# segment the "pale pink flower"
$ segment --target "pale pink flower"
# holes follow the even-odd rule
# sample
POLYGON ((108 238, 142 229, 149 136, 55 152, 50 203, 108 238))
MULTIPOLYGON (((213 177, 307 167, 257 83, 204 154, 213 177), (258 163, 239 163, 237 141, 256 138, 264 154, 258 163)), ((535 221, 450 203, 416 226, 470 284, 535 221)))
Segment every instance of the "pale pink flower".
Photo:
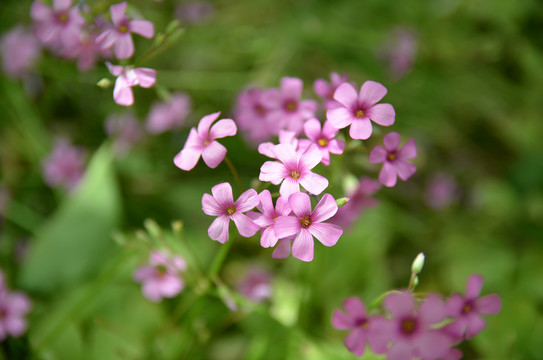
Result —
POLYGON ((440 359, 448 353, 452 343, 452 339, 434 327, 444 319, 446 314, 443 302, 437 295, 429 295, 419 307, 417 307, 413 295, 407 292, 389 294, 384 301, 384 307, 391 315, 392 319, 377 318, 372 322, 371 333, 369 337, 370 344, 375 353, 387 353, 387 360, 407 360, 416 359, 433 360, 440 359))
POLYGON ((42 164, 44 180, 50 187, 60 187, 69 190, 73 190, 82 178, 84 171, 84 154, 82 149, 71 145, 69 141, 65 139, 58 139, 55 143, 53 150, 47 157, 43 159, 42 164))
POLYGON ((304 131, 308 139, 301 139, 299 142, 299 150, 304 150, 312 144, 317 145, 322 154, 322 158, 321 162, 325 165, 330 165, 330 153, 338 155, 343 153, 346 144, 341 140, 335 139, 333 138, 338 134, 339 130, 332 127, 328 121, 325 122, 321 130, 321 124, 319 120, 315 118, 311 118, 304 123, 304 131))
POLYGON ((281 128, 285 128, 296 133, 300 133, 302 129, 304 121, 314 116, 318 106, 316 101, 312 100, 300 100, 303 89, 303 81, 297 78, 287 77, 283 77, 281 81, 281 89, 269 89, 264 92, 263 96, 263 100, 271 110, 268 116, 268 121, 273 124, 277 124, 281 128))
POLYGON ((281 259, 286 258, 290 255, 293 242, 295 238, 295 236, 290 236, 283 239, 280 239, 277 246, 274 251, 272 255, 272 258, 277 259, 281 259))
POLYGON ((257 267, 251 267, 240 282, 238 283, 237 288, 239 292, 254 302, 262 302, 271 297, 273 289, 271 284, 272 276, 269 272, 257 267))
POLYGON ((334 217, 330 219, 330 222, 338 225, 344 228, 352 225, 360 216, 363 210, 369 208, 376 206, 378 202, 376 198, 373 196, 381 187, 378 181, 370 178, 364 177, 359 180, 358 186, 352 191, 347 193, 346 195, 349 199, 347 203, 342 207, 338 209, 338 211, 334 217))
MULTIPOLYGON (((280 144, 287 144, 291 145, 296 149, 298 149, 298 139, 295 132, 286 130, 280 130, 278 138, 280 144)), ((261 143, 258 147, 258 152, 261 154, 273 159, 276 159, 276 156, 273 150, 276 144, 270 142, 261 143)))
POLYGON ((111 53, 109 49, 102 49, 96 42, 96 34, 88 30, 83 30, 79 41, 71 47, 65 48, 61 51, 61 55, 68 58, 77 58, 77 67, 79 71, 84 72, 94 68, 99 58, 111 58, 111 53))
POLYGON ((118 59, 125 59, 131 57, 134 52, 134 44, 131 33, 135 33, 146 38, 152 38, 154 35, 154 26, 152 22, 144 20, 133 20, 129 21, 129 17, 125 15, 127 5, 127 1, 110 6, 111 19, 114 27, 106 30, 96 38, 96 42, 100 45, 102 49, 107 49, 113 47, 115 55, 118 59))
POLYGON ((312 261, 314 254, 314 244, 313 235, 325 246, 332 246, 336 244, 343 231, 339 226, 322 222, 333 216, 337 211, 338 207, 334 198, 329 194, 325 194, 312 211, 311 202, 308 194, 299 192, 290 195, 288 201, 295 216, 280 216, 276 219, 275 232, 278 238, 284 238, 290 236, 296 236, 292 245, 292 255, 297 258, 303 261, 312 261))
POLYGON ((106 64, 111 74, 117 77, 113 93, 113 97, 116 103, 123 106, 131 106, 134 102, 133 92, 131 88, 134 86, 140 86, 146 88, 153 86, 156 80, 156 72, 154 69, 144 68, 133 68, 128 66, 126 67, 118 65, 113 65, 107 61, 106 64))
POLYGON ((329 75, 331 79, 330 83, 323 79, 319 79, 315 80, 314 85, 314 90, 317 95, 321 97, 324 101, 324 108, 329 109, 335 108, 342 106, 338 102, 334 100, 333 96, 336 89, 343 83, 348 81, 347 75, 341 75, 334 72, 329 75))
POLYGON ((204 22, 208 20, 214 16, 215 10, 213 4, 209 2, 205 1, 194 1, 178 5, 175 12, 176 17, 187 22, 195 24, 204 22))
POLYGON ((258 196, 260 203, 257 208, 261 213, 253 212, 248 212, 247 216, 253 220, 253 222, 260 226, 261 230, 261 246, 265 248, 274 247, 277 243, 279 239, 275 233, 276 219, 280 216, 289 216, 292 210, 288 202, 288 199, 284 197, 278 197, 276 204, 276 208, 274 208, 271 195, 269 190, 263 190, 258 196))
POLYGON ((233 220, 241 236, 246 237, 251 237, 261 228, 256 224, 247 216, 242 213, 252 209, 259 204, 258 195, 254 189, 250 189, 241 194, 234 203, 232 189, 230 183, 221 183, 212 188, 212 195, 204 194, 202 200, 202 209, 207 215, 218 216, 208 229, 208 234, 211 239, 224 243, 229 240, 229 226, 230 220, 233 220))
POLYGON ((439 210, 445 208, 453 203, 453 202, 458 201, 459 195, 459 190, 457 182, 450 176, 444 173, 437 173, 432 178, 426 189, 425 196, 425 201, 427 205, 436 210, 439 210))
POLYGON ((180 255, 172 255, 166 252, 156 250, 151 252, 148 265, 140 266, 134 273, 134 280, 142 284, 142 292, 145 297, 154 302, 158 302, 165 298, 171 298, 176 296, 184 289, 185 285, 180 273, 185 270, 187 266, 185 261, 180 255))
POLYGON ((120 155, 126 154, 134 144, 138 143, 143 138, 143 131, 133 112, 127 111, 120 114, 112 114, 107 117, 105 124, 106 133, 110 136, 114 138, 113 148, 116 153, 120 155))
POLYGON ((378 52, 379 56, 388 63, 388 69, 391 76, 395 79, 399 79, 410 71, 413 66, 416 55, 418 43, 416 32, 411 29, 398 27, 393 30, 390 35, 390 38, 378 52))
POLYGON ((186 93, 177 92, 172 94, 168 100, 163 102, 154 103, 147 118, 146 129, 150 134, 159 134, 167 131, 176 129, 182 126, 187 116, 191 110, 191 99, 186 93))
POLYGON ((217 167, 225 157, 227 149, 215 140, 229 136, 233 136, 237 133, 237 129, 236 125, 232 119, 221 119, 211 127, 211 125, 219 116, 221 112, 217 112, 203 117, 200 121, 197 128, 192 128, 183 149, 174 157, 174 164, 182 170, 188 171, 194 168, 201 155, 206 165, 212 168, 217 167))
POLYGON ((459 294, 454 295, 449 298, 446 307, 448 315, 456 320, 444 327, 445 332, 453 337, 456 341, 460 341, 464 339, 469 339, 479 333, 485 328, 486 324, 485 320, 480 316, 484 314, 495 314, 501 311, 502 303, 500 297, 496 294, 490 294, 479 298, 483 283, 483 278, 479 275, 473 275, 468 279, 465 297, 459 294))
POLYGON ((341 129, 351 125, 349 131, 350 136, 354 139, 368 139, 372 133, 372 121, 382 126, 391 126, 395 120, 395 111, 391 104, 376 104, 386 95, 387 90, 382 84, 372 81, 366 81, 361 87, 359 95, 351 84, 347 83, 341 84, 336 90, 334 94, 334 99, 342 106, 327 110, 327 118, 334 128, 341 129))
POLYGON ((404 144, 403 148, 400 148, 401 135, 396 132, 386 134, 383 140, 385 146, 376 145, 372 150, 369 157, 370 162, 375 164, 380 163, 384 163, 379 175, 379 182, 388 187, 393 187, 396 183, 398 175, 404 182, 416 172, 416 166, 405 160, 417 157, 416 143, 413 138, 404 144))
POLYGON ((235 118, 245 137, 253 143, 259 143, 268 139, 279 132, 280 126, 276 122, 275 124, 268 121, 268 116, 270 109, 265 102, 260 89, 255 88, 251 88, 241 92, 238 96, 235 107, 235 118))
POLYGON ((287 197, 292 194, 300 191, 300 184, 309 192, 316 195, 320 194, 328 185, 328 180, 323 176, 316 174, 311 171, 322 160, 322 154, 316 145, 312 144, 302 153, 297 153, 294 147, 288 144, 280 144, 275 146, 273 150, 278 161, 267 161, 262 165, 259 180, 264 181, 268 181, 275 185, 282 183, 280 189, 281 196, 287 197))
POLYGON ((25 317, 30 310, 31 306, 31 301, 23 292, 13 292, 9 290, 5 281, 3 272, 0 269, 0 342, 7 338, 7 336, 18 337, 22 335, 27 330, 27 323, 25 317))
POLYGON ((358 357, 362 356, 365 351, 366 344, 370 345, 369 340, 373 318, 367 313, 366 308, 362 301, 356 297, 350 297, 343 302, 343 307, 345 308, 346 312, 335 310, 332 319, 332 324, 335 329, 342 330, 352 330, 345 339, 344 343, 348 350, 358 357))
POLYGON ((39 42, 34 35, 21 25, 18 25, 2 36, 0 40, 0 52, 2 56, 4 72, 9 76, 16 78, 20 78, 27 74, 28 71, 32 69, 40 55, 41 47, 39 42))
POLYGON ((71 47, 79 41, 82 27, 85 23, 84 19, 81 15, 77 6, 71 7, 72 0, 52 0, 52 8, 37 0, 35 0, 31 7, 30 14, 36 25, 36 35, 42 42, 55 50, 59 50, 65 47, 71 47))

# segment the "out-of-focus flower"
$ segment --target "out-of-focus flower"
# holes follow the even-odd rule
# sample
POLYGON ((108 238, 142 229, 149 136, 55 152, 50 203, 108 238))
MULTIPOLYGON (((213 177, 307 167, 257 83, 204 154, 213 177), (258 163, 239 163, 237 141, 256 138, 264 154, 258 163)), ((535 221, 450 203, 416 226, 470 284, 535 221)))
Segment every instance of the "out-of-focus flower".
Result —
POLYGON ((350 136, 354 139, 368 139, 372 133, 372 121, 382 126, 391 126, 395 120, 395 111, 391 104, 376 104, 386 95, 387 90, 382 84, 372 81, 366 81, 361 87, 359 95, 351 84, 347 83, 341 84, 334 93, 334 99, 342 106, 327 110, 327 118, 334 128, 341 129, 351 125, 349 131, 350 136))
POLYGON ((268 121, 268 115, 270 111, 262 96, 263 92, 259 89, 251 88, 240 93, 237 99, 235 109, 235 118, 245 137, 253 143, 260 143, 268 139, 272 136, 278 133, 279 129, 280 129, 279 124, 273 124, 268 121))
POLYGON ((180 255, 172 255, 166 252, 156 250, 151 252, 148 264, 138 268, 134 273, 134 280, 142 284, 142 292, 145 297, 154 302, 158 302, 165 298, 170 298, 174 297, 184 289, 185 285, 180 273, 186 269, 186 262, 180 255))
POLYGON ((332 323, 333 327, 339 330, 352 330, 346 338, 344 342, 347 349, 357 356, 362 356, 365 350, 366 344, 369 344, 369 340, 371 329, 371 324, 373 320, 367 313, 365 306, 359 298, 355 297, 350 297, 343 302, 343 306, 347 312, 336 310, 333 312, 332 323))
POLYGON ((234 203, 232 189, 230 183, 221 183, 212 188, 212 195, 204 194, 202 200, 202 210, 208 215, 217 217, 208 229, 208 234, 211 239, 224 243, 229 240, 229 226, 230 220, 233 220, 240 234, 245 237, 251 237, 261 228, 251 220, 244 212, 251 210, 259 204, 259 200, 258 195, 254 189, 250 189, 241 194, 234 203))
POLYGON ((72 190, 76 187, 83 175, 84 171, 84 154, 82 149, 71 145, 69 141, 65 139, 58 139, 55 143, 53 150, 42 162, 44 180, 50 187, 60 187, 68 190, 72 190))
MULTIPOLYGON (((298 149, 298 144, 299 142, 295 132, 290 131, 286 130, 279 130, 279 144, 287 144, 291 145, 296 149, 298 149)), ((270 142, 261 143, 258 147, 258 152, 261 154, 266 156, 270 158, 276 159, 276 156, 273 150, 276 145, 270 142)))
POLYGON ((211 2, 204 1, 195 1, 191 2, 178 5, 175 11, 176 17, 180 19, 194 24, 197 23, 201 23, 206 21, 213 17, 215 10, 211 2))
POLYGON ((344 228, 352 225, 361 214, 364 209, 373 207, 377 205, 378 200, 372 195, 381 188, 380 183, 373 179, 364 177, 359 180, 358 186, 353 191, 346 194, 349 200, 344 206, 338 209, 338 211, 334 217, 330 219, 330 222, 338 225, 344 228))
POLYGON ((445 208, 458 199, 458 185, 454 179, 446 174, 442 173, 439 173, 434 175, 426 189, 425 198, 426 203, 433 209, 438 210, 445 208))
POLYGON ((238 284, 237 288, 239 292, 251 300, 255 302, 262 302, 271 297, 273 289, 271 283, 272 277, 270 273, 262 269, 255 267, 251 267, 240 282, 238 284))
POLYGON ((418 359, 433 360, 440 359, 448 353, 452 343, 452 339, 441 331, 433 328, 435 324, 440 323, 445 317, 445 306, 437 295, 429 295, 419 307, 417 307, 413 295, 406 292, 389 294, 384 301, 384 306, 391 315, 392 319, 376 318, 372 323, 369 340, 373 351, 377 353, 387 353, 387 359, 404 360, 418 359))
POLYGON ((416 32, 411 29, 397 27, 391 32, 389 41, 378 51, 378 56, 387 62, 390 75, 395 79, 399 79, 409 72, 412 68, 415 60, 418 43, 416 32))
POLYGON ((96 34, 88 30, 82 30, 80 40, 72 46, 61 51, 61 55, 67 58, 77 58, 77 64, 78 70, 84 72, 94 68, 98 59, 101 58, 111 58, 111 51, 108 49, 102 49, 96 42, 96 34))
POLYGON ((289 216, 292 210, 288 202, 288 199, 284 197, 279 197, 277 200, 275 209, 272 200, 271 193, 267 190, 263 190, 258 196, 260 203, 257 208, 261 213, 253 212, 248 212, 247 214, 253 221, 255 223, 261 227, 261 246, 266 248, 269 247, 273 247, 277 244, 278 238, 275 232, 275 220, 280 216, 289 216))
POLYGON ((312 211, 311 202, 308 194, 299 192, 291 195, 288 199, 289 204, 295 216, 280 216, 276 219, 275 232, 278 238, 284 238, 290 236, 295 236, 292 248, 292 252, 293 256, 303 261, 312 261, 314 254, 314 244, 313 235, 325 246, 332 246, 336 244, 343 231, 339 226, 322 222, 333 216, 337 211, 338 207, 334 198, 329 194, 325 194, 312 211))
POLYGON ((321 130, 321 124, 319 120, 315 118, 311 118, 304 123, 304 131, 308 139, 301 139, 299 142, 299 150, 304 150, 312 144, 317 145, 322 154, 322 158, 321 162, 325 165, 330 165, 330 153, 338 155, 343 153, 346 144, 341 140, 335 139, 333 138, 338 134, 339 130, 332 127, 328 121, 325 122, 321 130))
POLYGON ((191 98, 185 93, 176 92, 171 95, 169 100, 164 102, 154 103, 149 113, 146 125, 146 130, 152 134, 158 134, 181 127, 183 124, 185 119, 191 110, 191 98))
POLYGON ((72 0, 53 0, 51 8, 38 0, 35 0, 32 5, 30 13, 32 18, 35 22, 36 28, 36 36, 46 45, 58 51, 64 47, 69 48, 77 44, 80 38, 82 26, 86 23, 77 6, 71 7, 72 0))
POLYGON ((27 74, 28 71, 31 70, 40 54, 41 48, 39 41, 32 33, 22 26, 18 25, 2 36, 0 40, 0 53, 2 54, 3 66, 4 72, 9 76, 16 78, 20 78, 27 74))
POLYGON ((289 197, 292 194, 300 191, 300 184, 309 192, 316 195, 320 194, 328 185, 328 180, 323 176, 316 174, 311 171, 322 160, 322 154, 316 145, 312 144, 302 153, 297 153, 294 147, 288 144, 278 144, 273 149, 274 153, 279 161, 267 161, 262 165, 259 180, 264 181, 268 181, 275 185, 282 183, 280 189, 281 196, 289 197))
POLYGON ((447 303, 446 307, 448 315, 457 320, 445 326, 444 331, 458 341, 471 338, 482 331, 486 325, 486 321, 480 316, 483 314, 495 314, 501 311, 502 303, 500 297, 496 294, 490 294, 479 298, 483 283, 483 278, 479 275, 473 275, 468 279, 465 297, 458 294, 451 296, 447 303))
POLYGON ((318 106, 316 101, 312 100, 301 100, 303 88, 303 81, 297 78, 285 77, 281 81, 281 85, 280 89, 268 89, 262 95, 265 103, 270 110, 268 117, 269 122, 281 128, 300 133, 303 127, 304 121, 314 116, 318 106))
POLYGON ((330 109, 342 106, 333 98, 336 89, 343 83, 348 81, 347 75, 341 75, 337 73, 333 72, 330 76, 331 80, 329 84, 325 79, 319 79, 315 80, 314 85, 314 90, 317 95, 321 97, 324 101, 324 105, 325 109, 330 109))
POLYGON ((133 20, 129 21, 129 17, 125 15, 127 6, 127 2, 124 2, 110 6, 111 19, 114 27, 109 29, 107 29, 96 38, 96 42, 100 45, 102 49, 107 49, 113 47, 115 56, 119 59, 125 59, 131 57, 134 53, 134 44, 131 33, 135 33, 146 38, 152 38, 154 35, 154 26, 152 22, 144 20, 133 20))
POLYGON ((106 64, 111 74, 117 77, 113 93, 113 97, 116 103, 123 106, 131 106, 134 102, 133 92, 131 88, 134 86, 140 86, 146 88, 153 86, 156 80, 156 72, 154 69, 144 68, 135 68, 116 65, 106 62, 106 64))
POLYGON ((379 175, 379 182, 388 187, 393 187, 396 183, 398 175, 404 182, 416 172, 416 166, 405 160, 417 157, 416 143, 413 138, 404 144, 403 148, 400 148, 401 135, 396 132, 386 134, 383 140, 385 146, 376 145, 372 150, 369 157, 370 162, 375 164, 380 163, 384 163, 379 175))
POLYGON ((143 134, 142 129, 133 112, 127 111, 120 114, 112 114, 108 116, 105 122, 105 129, 107 134, 115 139, 113 146, 114 151, 118 154, 122 155, 128 152, 132 145, 140 141, 143 134))
POLYGON ((18 337, 22 335, 27 330, 27 323, 25 317, 31 308, 31 301, 24 293, 16 291, 11 291, 7 286, 4 275, 0 268, 0 342, 7 338, 7 336, 18 337))
POLYGON ((216 121, 221 112, 217 112, 203 117, 200 121, 197 128, 192 128, 183 149, 174 157, 174 164, 182 170, 188 171, 194 168, 201 156, 206 164, 211 168, 217 167, 223 160, 226 154, 227 149, 215 140, 229 136, 233 136, 237 133, 237 129, 236 125, 232 119, 221 119, 211 127, 211 124, 216 121))

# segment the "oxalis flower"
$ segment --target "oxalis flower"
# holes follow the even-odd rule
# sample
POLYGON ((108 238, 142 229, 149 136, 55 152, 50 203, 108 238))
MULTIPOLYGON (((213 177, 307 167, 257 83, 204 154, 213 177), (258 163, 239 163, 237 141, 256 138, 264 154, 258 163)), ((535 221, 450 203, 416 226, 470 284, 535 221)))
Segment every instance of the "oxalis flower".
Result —
POLYGON ((329 184, 327 179, 320 175, 311 172, 311 169, 321 162, 322 156, 321 152, 315 144, 311 144, 303 153, 297 153, 295 147, 289 144, 278 144, 273 149, 275 156, 279 161, 266 161, 261 168, 259 180, 264 181, 269 181, 276 186, 282 182, 280 189, 281 196, 289 197, 292 194, 300 191, 300 184, 309 192, 316 195, 320 194, 329 184))
POLYGON ((334 94, 334 99, 342 106, 327 110, 327 118, 334 128, 341 129, 351 125, 349 132, 350 136, 354 139, 368 139, 372 133, 372 121, 382 126, 390 126, 394 124, 395 118, 395 111, 391 104, 376 104, 386 95, 387 90, 382 84, 372 81, 367 81, 362 85, 359 95, 351 84, 347 83, 341 84, 336 90, 334 94))
POLYGON ((291 195, 288 199, 290 205, 295 216, 280 216, 276 219, 275 232, 278 238, 284 238, 290 236, 295 236, 292 248, 292 252, 293 256, 303 261, 312 261, 314 254, 314 246, 313 235, 325 246, 332 246, 336 244, 343 231, 339 226, 322 222, 332 217, 337 212, 338 208, 336 201, 330 194, 325 194, 316 206, 314 210, 311 209, 311 201, 308 194, 299 192, 291 195))
POLYGON ((259 203, 258 194, 254 189, 250 189, 241 194, 234 203, 232 189, 230 183, 221 183, 212 188, 212 196, 207 193, 203 195, 202 202, 202 209, 207 215, 218 216, 213 222, 207 231, 211 239, 224 243, 229 240, 229 226, 230 220, 233 220, 240 234, 245 237, 251 237, 261 228, 243 213, 256 207, 259 203))
POLYGON ((136 86, 140 86, 146 88, 153 86, 156 80, 156 70, 147 68, 133 68, 128 66, 126 67, 118 65, 113 65, 107 61, 106 64, 112 75, 117 76, 113 93, 113 97, 116 103, 123 106, 131 106, 134 102, 133 92, 131 87, 136 86))
POLYGON ((220 116, 220 111, 201 118, 197 130, 192 128, 182 151, 177 154, 174 159, 174 164, 182 170, 188 171, 194 168, 201 156, 206 164, 211 168, 217 167, 225 157, 227 151, 226 148, 215 140, 217 139, 235 135, 237 131, 236 125, 232 119, 222 119, 212 126, 210 125, 220 116))
POLYGON ((341 140, 335 139, 333 138, 338 134, 339 130, 332 127, 327 120, 321 128, 321 124, 319 120, 315 118, 311 118, 304 123, 304 131, 308 139, 301 139, 299 142, 299 149, 303 150, 310 146, 313 143, 317 145, 322 155, 322 163, 328 166, 330 163, 330 153, 338 155, 343 153, 346 144, 341 140))
POLYGON ((288 202, 288 198, 282 197, 277 198, 276 207, 275 209, 273 205, 271 194, 268 190, 264 190, 258 195, 260 203, 257 208, 261 213, 253 212, 248 212, 247 214, 255 223, 261 227, 261 246, 265 248, 274 247, 277 243, 279 239, 275 232, 276 219, 280 216, 289 216, 292 210, 288 202))
POLYGON ((410 140, 404 144, 403 148, 399 148, 401 137, 397 132, 392 132, 384 136, 384 143, 385 147, 378 145, 374 147, 370 153, 369 159, 371 163, 384 163, 379 175, 379 182, 388 187, 393 187, 396 183, 398 175, 404 182, 416 172, 416 166, 404 160, 413 158, 417 156, 416 143, 414 139, 410 140))

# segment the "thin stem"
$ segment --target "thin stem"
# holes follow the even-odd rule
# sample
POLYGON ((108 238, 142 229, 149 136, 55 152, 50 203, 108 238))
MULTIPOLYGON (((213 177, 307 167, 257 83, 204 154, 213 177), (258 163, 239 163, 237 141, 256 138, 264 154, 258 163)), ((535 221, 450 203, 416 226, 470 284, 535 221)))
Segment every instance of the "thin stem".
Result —
POLYGON ((244 188, 240 179, 239 174, 236 169, 232 162, 225 156, 224 160, 232 174, 238 186, 240 193, 243 192, 244 188))
POLYGON ((227 256, 232 243, 232 241, 228 241, 222 246, 221 247, 212 264, 208 272, 208 278, 212 280, 217 276, 227 256))

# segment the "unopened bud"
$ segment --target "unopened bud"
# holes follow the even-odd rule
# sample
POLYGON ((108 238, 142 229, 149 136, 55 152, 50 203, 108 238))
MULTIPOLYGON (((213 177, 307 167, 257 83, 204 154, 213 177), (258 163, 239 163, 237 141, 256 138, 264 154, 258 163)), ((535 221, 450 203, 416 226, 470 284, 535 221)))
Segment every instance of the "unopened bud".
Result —
POLYGON ((338 208, 340 208, 347 204, 349 200, 349 198, 345 197, 341 197, 343 198, 336 199, 336 202, 338 206, 338 208))
POLYGON ((157 224, 155 220, 151 219, 146 219, 144 222, 144 226, 149 234, 151 235, 151 237, 155 239, 160 237, 161 235, 161 229, 159 225, 157 224))
POLYGON ((424 264, 425 260, 425 256, 423 252, 419 253, 413 262, 412 265, 411 269, 412 273, 417 274, 418 274, 422 271, 424 264))
POLYGON ((110 79, 104 78, 97 82, 97 86, 104 89, 109 88, 113 85, 113 83, 110 79))
POLYGON ((155 42, 154 40, 156 46, 159 46, 164 42, 165 36, 163 33, 158 33, 155 38, 155 42))
POLYGON ((415 278, 413 280, 413 289, 417 286, 418 286, 419 283, 419 279, 416 275, 415 278))
POLYGON ((166 33, 170 33, 174 31, 175 30, 180 27, 180 23, 181 24, 179 20, 172 20, 167 26, 165 31, 166 33))

